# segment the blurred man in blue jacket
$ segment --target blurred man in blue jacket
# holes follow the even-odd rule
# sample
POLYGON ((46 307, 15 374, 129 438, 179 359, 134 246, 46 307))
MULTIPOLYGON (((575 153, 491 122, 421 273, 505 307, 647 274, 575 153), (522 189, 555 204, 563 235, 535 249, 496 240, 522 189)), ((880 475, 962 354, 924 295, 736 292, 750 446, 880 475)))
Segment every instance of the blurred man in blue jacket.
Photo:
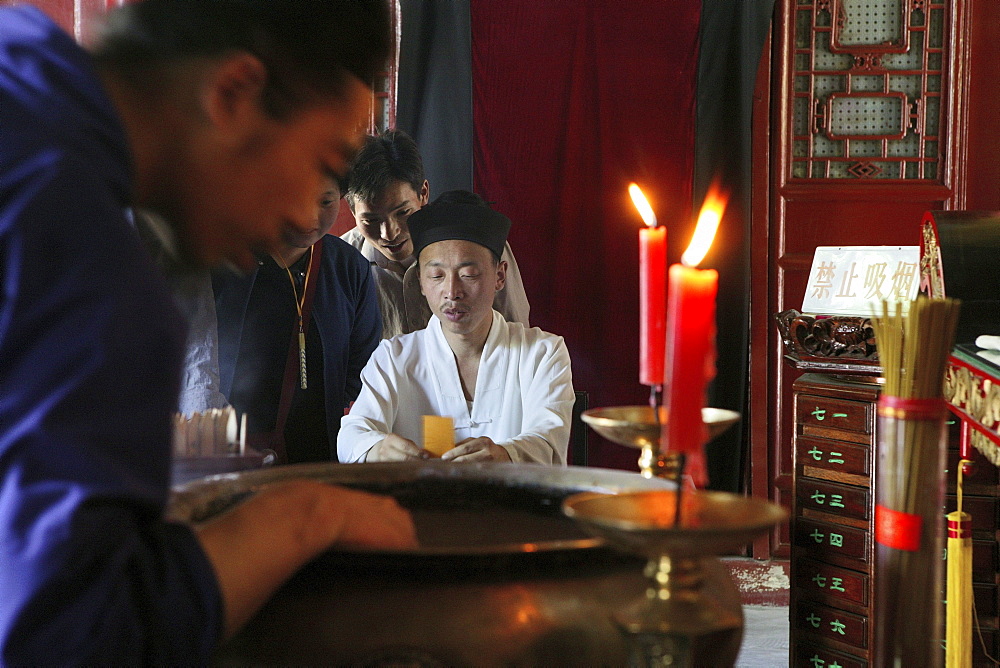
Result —
POLYGON ((404 546, 414 542, 411 519, 390 500, 305 481, 270 489, 199 529, 163 521, 169 474, 170 418, 177 401, 185 322, 125 212, 143 206, 171 223, 180 257, 205 266, 225 260, 248 269, 255 266, 254 252, 275 250, 290 236, 312 229, 316 195, 325 176, 343 176, 358 144, 371 93, 367 84, 385 60, 390 42, 388 12, 381 0, 144 0, 117 11, 93 54, 88 54, 41 13, 31 8, 0 8, 0 382, 0 664, 204 664, 219 641, 241 625, 295 569, 334 543, 404 546))

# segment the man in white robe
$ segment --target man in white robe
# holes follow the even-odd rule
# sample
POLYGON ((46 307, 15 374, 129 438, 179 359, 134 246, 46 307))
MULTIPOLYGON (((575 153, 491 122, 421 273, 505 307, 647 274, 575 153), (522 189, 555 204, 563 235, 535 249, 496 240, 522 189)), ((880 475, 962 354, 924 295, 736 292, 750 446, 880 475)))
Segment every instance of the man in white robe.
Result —
POLYGON ((470 192, 452 190, 410 216, 409 227, 417 258, 421 289, 433 313, 426 329, 382 341, 362 372, 362 392, 343 421, 338 441, 338 454, 341 462, 410 460, 431 456, 422 446, 423 415, 450 416, 454 421, 456 446, 441 456, 449 461, 503 461, 565 464, 574 398, 569 353, 562 338, 521 324, 508 322, 492 306, 495 293, 504 287, 507 265, 501 258, 511 221, 470 192))

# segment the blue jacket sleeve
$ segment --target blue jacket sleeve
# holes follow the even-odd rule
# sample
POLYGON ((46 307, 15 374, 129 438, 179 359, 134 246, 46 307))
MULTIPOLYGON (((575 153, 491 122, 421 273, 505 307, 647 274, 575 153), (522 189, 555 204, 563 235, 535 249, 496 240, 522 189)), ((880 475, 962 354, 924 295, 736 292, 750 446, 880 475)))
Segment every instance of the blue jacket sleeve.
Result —
POLYGON ((166 287, 124 216, 123 203, 94 165, 46 151, 17 155, 0 153, 0 519, 0 664, 97 664, 130 665, 206 662, 222 628, 222 604, 214 574, 191 529, 163 521, 169 478, 170 418, 177 395, 184 329, 166 287))

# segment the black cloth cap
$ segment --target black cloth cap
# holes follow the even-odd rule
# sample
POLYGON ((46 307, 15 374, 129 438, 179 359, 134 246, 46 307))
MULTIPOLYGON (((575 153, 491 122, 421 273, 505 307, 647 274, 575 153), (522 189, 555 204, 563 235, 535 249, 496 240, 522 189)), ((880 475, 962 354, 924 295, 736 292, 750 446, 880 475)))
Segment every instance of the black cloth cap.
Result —
POLYGON ((408 228, 417 258, 425 247, 436 242, 448 240, 465 240, 484 246, 499 260, 503 252, 511 221, 504 215, 491 209, 481 197, 469 191, 453 190, 441 194, 437 199, 410 215, 408 219, 408 228))

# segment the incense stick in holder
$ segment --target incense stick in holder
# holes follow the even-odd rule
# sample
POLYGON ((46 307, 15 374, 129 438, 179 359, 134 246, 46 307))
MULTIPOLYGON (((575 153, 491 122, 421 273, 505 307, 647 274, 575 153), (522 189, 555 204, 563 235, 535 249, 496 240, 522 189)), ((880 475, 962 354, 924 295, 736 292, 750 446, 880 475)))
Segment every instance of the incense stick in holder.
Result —
POLYGON ((945 408, 942 401, 902 400, 897 397, 884 396, 879 400, 875 519, 874 572, 877 580, 874 613, 876 648, 874 665, 894 666, 940 666, 941 662, 943 560, 942 511, 944 499, 944 455, 946 447, 945 408), (928 404, 914 411, 912 401, 928 404))
POLYGON ((886 386, 879 400, 877 422, 873 576, 877 579, 873 615, 875 645, 872 666, 942 666, 944 657, 941 644, 944 630, 942 601, 944 473, 947 410, 942 395, 944 371, 953 341, 959 306, 956 300, 919 298, 911 303, 908 316, 902 315, 898 303, 892 315, 884 302, 882 317, 872 319, 886 386))

